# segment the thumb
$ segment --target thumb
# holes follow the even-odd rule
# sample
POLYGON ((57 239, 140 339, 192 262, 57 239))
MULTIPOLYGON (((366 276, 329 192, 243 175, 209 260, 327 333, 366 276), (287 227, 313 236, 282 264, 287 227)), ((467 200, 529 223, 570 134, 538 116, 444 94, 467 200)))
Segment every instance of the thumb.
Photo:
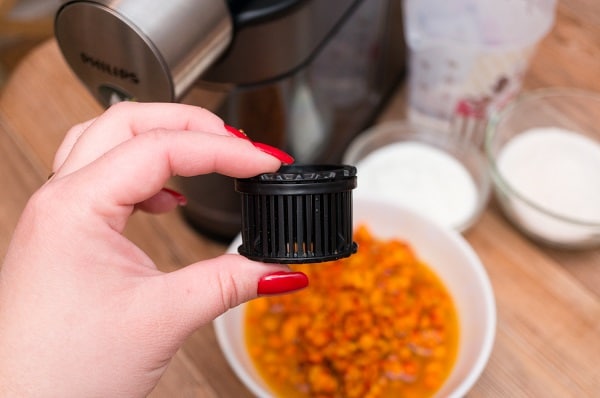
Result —
POLYGON ((165 303, 164 310, 168 311, 164 319, 172 319, 180 329, 184 337, 202 325, 210 322, 229 309, 259 296, 285 293, 301 289, 308 286, 308 278, 303 272, 294 272, 284 265, 259 263, 236 254, 226 254, 219 257, 193 264, 176 271, 163 275, 165 283, 161 284, 163 290, 161 296, 165 303))

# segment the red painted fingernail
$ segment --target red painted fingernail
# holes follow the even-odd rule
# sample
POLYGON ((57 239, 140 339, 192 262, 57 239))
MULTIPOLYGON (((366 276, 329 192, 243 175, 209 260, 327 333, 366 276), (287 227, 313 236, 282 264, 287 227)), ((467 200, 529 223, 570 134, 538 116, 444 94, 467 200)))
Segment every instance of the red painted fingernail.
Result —
POLYGON ((260 295, 268 295, 285 293, 301 289, 307 287, 309 283, 308 278, 303 272, 289 272, 281 271, 263 276, 258 282, 257 293, 260 295))
POLYGON ((167 193, 174 197, 177 201, 180 206, 185 206, 187 203, 187 198, 182 194, 176 191, 169 188, 162 188, 162 191, 167 193))
POLYGON ((251 140, 250 139, 246 133, 242 130, 236 128, 225 124, 225 126, 226 130, 235 136, 239 138, 243 138, 249 140, 251 140))
POLYGON ((294 163, 294 158, 290 155, 283 151, 277 148, 260 142, 257 142, 252 144, 262 151, 276 158, 286 165, 294 163))

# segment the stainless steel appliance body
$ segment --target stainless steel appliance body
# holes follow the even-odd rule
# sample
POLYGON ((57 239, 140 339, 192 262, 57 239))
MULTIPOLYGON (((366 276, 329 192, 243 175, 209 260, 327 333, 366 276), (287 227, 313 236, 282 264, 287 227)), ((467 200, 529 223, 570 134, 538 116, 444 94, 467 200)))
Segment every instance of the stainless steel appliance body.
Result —
MULTIPOLYGON (((94 96, 105 106, 126 99, 141 101, 178 101, 198 104, 215 111, 229 124, 243 129, 252 139, 279 147, 289 152, 301 163, 337 163, 349 141, 370 123, 390 91, 403 75, 405 57, 401 9, 401 0, 228 0, 97 0, 93 1, 66 1, 57 13, 55 27, 56 38, 67 62, 94 96)), ((197 229, 214 237, 230 239, 240 230, 240 204, 231 179, 214 174, 189 178, 178 178, 176 182, 189 201, 182 214, 197 229)))

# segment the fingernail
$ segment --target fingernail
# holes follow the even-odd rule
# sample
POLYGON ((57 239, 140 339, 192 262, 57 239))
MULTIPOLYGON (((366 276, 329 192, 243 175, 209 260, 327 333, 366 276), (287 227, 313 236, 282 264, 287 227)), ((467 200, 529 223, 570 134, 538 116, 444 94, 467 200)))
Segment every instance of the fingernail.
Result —
POLYGON ((162 191, 167 193, 174 197, 177 201, 180 206, 184 206, 187 205, 187 198, 182 194, 176 191, 169 188, 162 188, 162 191))
POLYGON ((223 125, 225 126, 226 130, 235 136, 239 138, 243 138, 249 140, 251 140, 250 139, 244 131, 228 125, 227 124, 223 125))
POLYGON ((307 287, 309 283, 308 278, 303 272, 289 272, 281 271, 263 276, 258 282, 257 293, 260 295, 268 295, 285 293, 301 289, 307 287))
POLYGON ((252 144, 262 151, 278 159, 284 164, 288 165, 294 163, 294 158, 290 155, 283 151, 275 147, 259 142, 256 142, 252 144))

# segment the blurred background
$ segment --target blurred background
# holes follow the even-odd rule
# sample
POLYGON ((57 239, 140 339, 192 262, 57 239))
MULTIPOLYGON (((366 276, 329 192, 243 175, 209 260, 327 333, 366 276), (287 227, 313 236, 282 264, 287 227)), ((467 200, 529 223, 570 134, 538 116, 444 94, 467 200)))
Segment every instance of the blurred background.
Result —
POLYGON ((0 0, 0 86, 4 83, 10 73, 25 54, 36 45, 52 35, 52 25, 53 15, 61 0, 0 0))

